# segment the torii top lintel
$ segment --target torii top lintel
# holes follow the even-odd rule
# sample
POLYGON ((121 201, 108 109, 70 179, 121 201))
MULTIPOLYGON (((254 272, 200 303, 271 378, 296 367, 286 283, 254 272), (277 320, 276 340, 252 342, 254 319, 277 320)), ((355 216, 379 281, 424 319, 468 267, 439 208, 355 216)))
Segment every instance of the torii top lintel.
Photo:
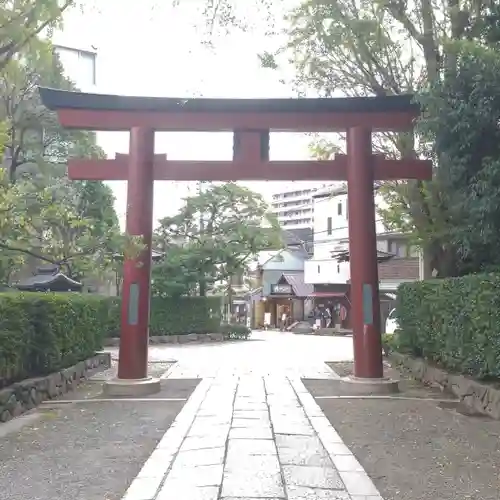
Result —
POLYGON ((48 109, 57 111, 61 125, 65 127, 92 130, 129 130, 135 127, 143 127, 161 131, 211 131, 264 130, 306 132, 321 132, 344 131, 351 127, 364 126, 375 131, 402 131, 410 129, 420 112, 418 105, 413 102, 413 95, 373 97, 318 98, 243 99, 139 97, 82 93, 40 88, 41 100, 48 109))

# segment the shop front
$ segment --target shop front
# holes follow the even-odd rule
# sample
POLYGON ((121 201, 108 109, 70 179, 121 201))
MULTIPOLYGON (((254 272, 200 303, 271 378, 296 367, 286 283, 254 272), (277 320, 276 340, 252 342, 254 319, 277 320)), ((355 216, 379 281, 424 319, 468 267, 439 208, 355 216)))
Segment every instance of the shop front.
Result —
POLYGON ((312 286, 303 284, 303 275, 290 275, 282 274, 276 283, 271 283, 268 296, 263 296, 261 300, 263 305, 263 326, 274 328, 282 327, 282 320, 284 313, 286 316, 286 327, 296 322, 304 320, 305 314, 305 303, 310 300, 308 296, 312 290, 312 286))

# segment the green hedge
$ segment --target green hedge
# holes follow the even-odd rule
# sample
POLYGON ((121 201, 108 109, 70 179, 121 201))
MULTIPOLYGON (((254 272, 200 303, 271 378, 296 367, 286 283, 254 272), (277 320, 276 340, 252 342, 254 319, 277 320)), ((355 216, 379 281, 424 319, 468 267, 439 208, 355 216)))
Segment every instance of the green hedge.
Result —
POLYGON ((396 311, 400 329, 397 338, 397 346, 398 350, 431 360, 453 371, 471 375, 480 378, 500 378, 500 275, 484 274, 441 280, 432 280, 401 285, 398 292, 398 301, 396 311))
POLYGON ((42 375, 68 367, 92 355, 102 347, 102 340, 105 336, 108 320, 108 303, 102 298, 79 294, 3 293, 0 297, 0 387, 14 381, 29 377, 42 375))
MULTIPOLYGON (((150 336, 159 336, 198 333, 214 333, 220 331, 221 317, 221 297, 191 297, 169 298, 153 297, 151 301, 150 322, 150 336)), ((109 299, 108 335, 112 337, 119 337, 120 325, 120 310, 121 302, 119 298, 109 299)))
MULTIPOLYGON (((119 336, 120 326, 120 299, 85 294, 63 293, 0 293, 0 387, 24 378, 42 375, 68 367, 92 355, 101 348, 103 339, 109 336, 119 336)), ((150 331, 151 336, 196 333, 212 333, 220 331, 220 298, 186 297, 178 299, 168 298, 153 298, 151 310, 150 331)))

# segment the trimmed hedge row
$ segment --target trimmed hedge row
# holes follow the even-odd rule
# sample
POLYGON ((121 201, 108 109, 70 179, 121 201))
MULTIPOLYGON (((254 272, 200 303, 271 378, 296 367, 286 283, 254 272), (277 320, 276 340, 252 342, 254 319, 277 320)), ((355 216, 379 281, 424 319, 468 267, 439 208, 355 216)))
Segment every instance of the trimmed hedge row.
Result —
MULTIPOLYGON (((43 375, 63 369, 91 356, 101 349, 103 339, 110 336, 119 336, 120 314, 120 299, 85 294, 63 293, 0 293, 0 388, 11 383, 25 378, 43 375)), ((186 297, 178 299, 153 298, 151 308, 150 335, 154 336, 196 333, 215 333, 221 329, 220 306, 220 298, 186 297)))
POLYGON ((107 302, 98 297, 74 294, 41 294, 37 293, 27 294, 5 293, 0 295, 0 388, 11 382, 34 376, 40 376, 63 369, 91 356, 102 347, 102 340, 105 334, 108 320, 108 311, 107 302))
MULTIPOLYGON (((150 315, 150 336, 176 335, 194 333, 215 333, 220 331, 221 317, 221 299, 217 297, 190 297, 170 298, 152 297, 150 315)), ((109 298, 109 322, 107 330, 109 337, 120 337, 120 312, 121 302, 120 298, 109 298)))
POLYGON ((500 378, 500 275, 492 274, 484 274, 439 280, 433 280, 404 284, 399 287, 396 311, 400 329, 395 340, 397 350, 428 359, 439 364, 444 368, 483 379, 500 378))

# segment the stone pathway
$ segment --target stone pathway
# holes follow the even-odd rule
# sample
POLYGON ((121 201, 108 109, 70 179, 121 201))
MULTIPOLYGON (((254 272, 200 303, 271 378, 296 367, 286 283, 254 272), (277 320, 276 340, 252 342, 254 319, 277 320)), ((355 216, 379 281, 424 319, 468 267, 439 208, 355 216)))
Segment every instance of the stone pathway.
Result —
MULTIPOLYGON (((129 488, 123 500, 245 500, 249 499, 288 500, 383 500, 358 462, 325 417, 297 374, 243 375, 229 375, 234 370, 227 370, 224 376, 205 377, 129 488)), ((335 376, 327 372, 324 376, 335 376)))

